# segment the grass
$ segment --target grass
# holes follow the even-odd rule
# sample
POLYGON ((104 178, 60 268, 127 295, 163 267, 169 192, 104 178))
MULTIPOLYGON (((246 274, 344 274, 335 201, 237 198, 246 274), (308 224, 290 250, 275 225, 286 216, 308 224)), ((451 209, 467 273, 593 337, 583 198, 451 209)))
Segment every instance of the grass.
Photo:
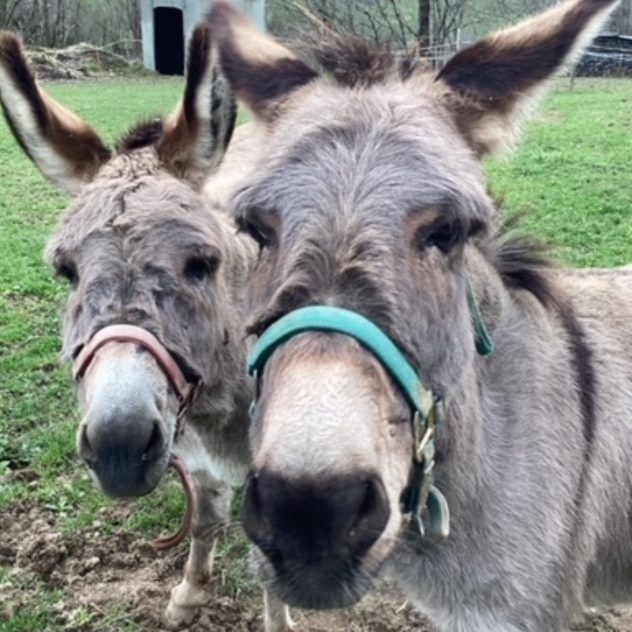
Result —
MULTIPOLYGON (((96 492, 75 455, 74 436, 78 418, 68 367, 58 365, 60 318, 66 290, 63 283, 54 280, 41 260, 45 243, 68 200, 45 181, 17 147, 4 122, 0 123, 0 513, 18 503, 30 502, 51 509, 58 517, 60 530, 74 530, 91 525, 106 501, 96 492)), ((632 80, 584 80, 571 92, 562 81, 541 109, 542 113, 530 125, 522 143, 510 161, 488 160, 486 166, 494 192, 504 198, 505 209, 527 211, 526 226, 559 246, 559 255, 566 263, 579 266, 604 266, 628 263, 632 231, 632 176, 630 146, 632 135, 632 80)), ((56 83, 47 87, 53 96, 88 120, 109 144, 137 119, 172 110, 182 91, 181 79, 134 78, 75 84, 56 83)), ((170 485, 163 485, 160 491, 137 503, 137 510, 120 525, 102 524, 103 534, 120 527, 150 539, 180 519, 183 495, 170 485)), ((0 619, 0 632, 19 632, 50 628, 61 592, 42 589, 41 600, 18 611, 7 623, 0 619)), ((237 594, 246 581, 243 540, 229 537, 218 556, 240 557, 234 575, 225 579, 232 593, 237 594)), ((6 567, 0 566, 0 583, 14 581, 6 567)), ((134 630, 133 624, 126 622, 117 629, 134 630)), ((115 621, 120 614, 114 609, 110 615, 115 621)), ((90 613, 77 612, 77 617, 90 617, 90 613)))
POLYGON ((568 90, 568 80, 560 80, 557 89, 546 101, 539 117, 529 125, 522 143, 511 161, 488 161, 487 168, 494 192, 504 198, 507 209, 524 210, 527 214, 526 227, 542 235, 557 246, 560 258, 569 265, 584 267, 621 265, 630 261, 630 245, 632 241, 632 175, 630 149, 632 138, 632 82, 628 80, 580 80, 574 90, 568 90))
MULTIPOLYGON (((63 599, 63 595, 62 591, 50 591, 41 586, 39 592, 41 597, 38 602, 31 607, 25 608, 17 608, 8 621, 4 624, 0 619, 0 629, 3 632, 22 632, 38 630, 47 630, 56 617, 56 606, 63 599)), ((10 584, 14 584, 17 580, 12 580, 7 572, 0 567, 0 589, 4 588, 8 589, 10 584)), ((24 588, 21 586, 11 585, 11 588, 24 588)))

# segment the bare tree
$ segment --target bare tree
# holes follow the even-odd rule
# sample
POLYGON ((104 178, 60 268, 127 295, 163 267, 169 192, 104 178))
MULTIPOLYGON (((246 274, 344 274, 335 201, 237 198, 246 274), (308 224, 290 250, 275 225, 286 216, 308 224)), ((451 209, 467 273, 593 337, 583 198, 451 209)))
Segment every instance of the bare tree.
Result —
POLYGON ((84 41, 99 46, 109 45, 116 52, 135 57, 140 55, 141 24, 139 0, 0 0, 0 27, 19 32, 29 45, 37 45, 52 48, 63 47, 84 41))
POLYGON ((15 14, 23 0, 0 0, 0 28, 5 29, 10 29, 13 27, 15 14))
POLYGON ((466 2, 463 0, 443 0, 432 4, 432 20, 434 41, 443 44, 450 43, 454 44, 456 41, 458 30, 468 26, 465 16, 465 10, 466 2))
POLYGON ((418 35, 417 40, 419 48, 425 48, 431 45, 432 23, 432 4, 431 0, 418 0, 418 35))
POLYGON ((311 26, 305 18, 305 12, 315 17, 317 22, 340 33, 360 35, 376 44, 388 43, 392 48, 421 51, 429 47, 455 40, 456 31, 463 25, 464 8, 468 0, 268 0, 268 25, 271 32, 290 39, 311 26))

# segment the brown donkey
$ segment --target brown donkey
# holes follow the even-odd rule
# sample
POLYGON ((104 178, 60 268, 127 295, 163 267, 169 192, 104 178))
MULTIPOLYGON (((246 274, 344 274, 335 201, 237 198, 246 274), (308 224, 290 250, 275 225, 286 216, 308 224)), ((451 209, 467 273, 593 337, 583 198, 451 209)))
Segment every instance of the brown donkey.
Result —
MULTIPOLYGON (((251 388, 243 369, 246 354, 243 347, 244 289, 257 253, 249 239, 238 235, 230 218, 201 192, 206 179, 215 172, 233 132, 236 110, 232 92, 216 66, 216 56, 205 28, 197 28, 189 47, 187 82, 182 103, 170 118, 140 125, 121 140, 116 151, 110 151, 87 124, 55 102, 38 86, 18 39, 10 33, 0 33, 0 97, 6 118, 20 145, 45 175, 75 196, 47 248, 47 258, 57 274, 68 278, 70 289, 64 324, 63 356, 73 361, 83 416, 77 435, 78 452, 103 492, 112 497, 138 497, 156 488, 170 462, 177 466, 190 493, 196 496, 191 525, 192 541, 183 581, 173 590, 166 617, 173 627, 189 624, 207 599, 204 588, 210 573, 216 536, 227 520, 232 486, 242 483, 249 464, 247 433, 251 388)), ((265 624, 269 631, 287 628, 287 614, 283 605, 272 601, 265 624)), ((173 538, 158 541, 163 548, 176 544, 184 535, 182 531, 173 538)), ((240 165, 234 155, 228 165, 240 165)))
POLYGON ((417 606, 444 632, 561 632, 586 605, 622 602, 632 597, 632 335, 632 273, 624 270, 576 271, 552 268, 531 241, 500 231, 479 158, 512 142, 523 118, 552 77, 578 57, 617 3, 613 0, 573 0, 461 51, 438 73, 357 44, 324 44, 320 59, 326 72, 322 77, 281 45, 255 32, 227 2, 218 1, 209 14, 210 37, 218 42, 223 73, 268 132, 255 169, 233 201, 236 218, 259 244, 260 254, 252 284, 250 333, 260 336, 249 363, 260 384, 251 435, 253 462, 242 511, 245 529, 254 543, 259 573, 268 588, 290 605, 311 608, 341 607, 361 599, 382 567, 390 571, 417 606))

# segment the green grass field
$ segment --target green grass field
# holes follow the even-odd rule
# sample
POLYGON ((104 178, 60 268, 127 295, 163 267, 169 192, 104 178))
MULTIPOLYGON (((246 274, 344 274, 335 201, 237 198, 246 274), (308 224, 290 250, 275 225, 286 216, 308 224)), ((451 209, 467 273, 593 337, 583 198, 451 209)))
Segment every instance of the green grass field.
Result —
POLYGON ((550 95, 536 120, 527 126, 526 134, 512 160, 488 162, 488 170, 494 192, 503 197, 507 209, 527 211, 526 226, 556 244, 558 256, 567 264, 581 267, 619 265, 632 261, 632 82, 628 80, 581 80, 571 92, 568 80, 559 80, 556 90, 550 95))
MULTIPOLYGON (((79 529, 92 524, 102 505, 111 505, 96 492, 74 453, 74 433, 78 419, 69 368, 58 364, 60 318, 65 292, 64 284, 53 279, 41 259, 45 243, 68 199, 45 181, 18 148, 4 122, 0 121, 0 516, 20 504, 45 507, 55 513, 59 530, 79 529)), ((573 91, 561 80, 526 133, 523 142, 509 161, 488 160, 486 165, 494 193, 503 197, 506 210, 527 212, 526 227, 559 246, 557 253, 565 263, 580 266, 610 266, 632 261, 632 80, 580 80, 573 91)), ((93 124, 109 144, 139 118, 169 112, 178 101, 182 87, 180 79, 131 79, 79 84, 54 84, 47 86, 51 94, 93 124)), ((182 505, 181 494, 170 487, 137 503, 137 509, 115 526, 149 539, 178 521, 182 505)), ((66 629, 49 626, 55 607, 64 598, 63 591, 42 590, 41 600, 7 614, 0 603, 0 632, 66 629)), ((0 588, 17 581, 6 563, 3 567, 0 545, 0 588)), ((120 623, 118 630, 136 630, 131 622, 120 623)), ((104 534, 113 526, 106 523, 99 527, 104 534)), ((229 541, 224 547, 240 546, 229 541)))

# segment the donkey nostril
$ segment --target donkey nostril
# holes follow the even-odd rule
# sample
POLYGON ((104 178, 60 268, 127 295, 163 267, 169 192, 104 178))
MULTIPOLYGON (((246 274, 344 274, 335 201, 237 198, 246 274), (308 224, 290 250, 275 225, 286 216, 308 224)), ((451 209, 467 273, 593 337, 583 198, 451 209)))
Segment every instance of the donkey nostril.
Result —
POLYGON ((268 516, 264 508, 261 503, 258 484, 258 473, 251 472, 246 481, 244 489, 244 498, 242 506, 242 523, 247 534, 256 545, 266 549, 270 554, 271 548, 271 542, 273 538, 273 530, 268 516))
POLYGON ((379 479, 371 479, 365 482, 365 493, 358 512, 356 520, 349 532, 348 536, 356 555, 361 555, 368 550, 377 539, 385 527, 390 514, 388 502, 383 484, 379 479))
POLYGON ((376 510, 379 503, 379 495, 376 488, 376 484, 371 481, 367 481, 365 484, 365 494, 364 499, 360 508, 359 515, 360 517, 370 515, 376 510))
POLYGON ((141 457, 141 461, 145 462, 155 460, 164 452, 164 440, 161 428, 160 422, 154 419, 152 433, 145 449, 141 457))
POLYGON ((258 476, 252 472, 247 482, 242 509, 242 523, 247 535, 275 567, 324 565, 329 568, 338 564, 356 564, 380 537, 387 525, 390 514, 387 494, 380 476, 369 474, 363 477, 341 476, 324 483, 311 481, 303 482, 287 479, 273 472, 262 470, 258 476))

